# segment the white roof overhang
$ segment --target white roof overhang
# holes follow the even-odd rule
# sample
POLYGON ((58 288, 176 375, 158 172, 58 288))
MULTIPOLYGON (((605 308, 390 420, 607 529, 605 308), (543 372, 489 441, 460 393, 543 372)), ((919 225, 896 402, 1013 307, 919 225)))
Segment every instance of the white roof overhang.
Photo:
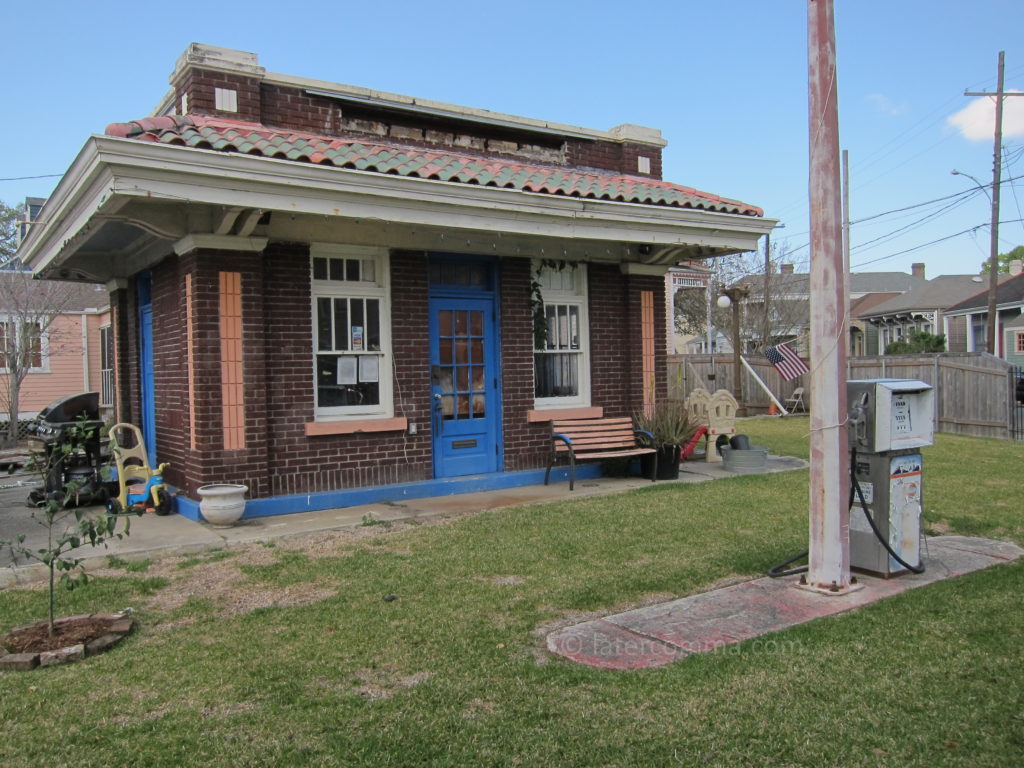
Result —
POLYGON ((479 248, 481 237, 504 240, 486 251, 508 255, 535 255, 547 245, 553 258, 560 252, 574 258, 668 266, 684 259, 713 257, 756 249, 759 238, 778 223, 774 219, 663 206, 585 199, 407 177, 95 135, 90 138, 46 204, 18 254, 36 274, 73 279, 103 280, 127 276, 171 252, 173 243, 191 234, 220 234, 226 210, 286 213, 280 226, 287 232, 287 220, 300 217, 321 222, 375 223, 379 237, 383 223, 393 238, 397 227, 416 233, 424 248, 449 232, 448 243, 437 242, 433 249, 451 250, 452 236, 466 234, 466 248, 479 248))

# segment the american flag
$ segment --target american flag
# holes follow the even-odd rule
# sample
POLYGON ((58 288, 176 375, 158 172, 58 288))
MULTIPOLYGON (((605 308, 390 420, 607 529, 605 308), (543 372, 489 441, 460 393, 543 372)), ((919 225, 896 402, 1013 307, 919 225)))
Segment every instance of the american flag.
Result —
POLYGON ((787 382, 809 371, 807 363, 793 350, 785 342, 765 349, 764 355, 780 373, 787 382))

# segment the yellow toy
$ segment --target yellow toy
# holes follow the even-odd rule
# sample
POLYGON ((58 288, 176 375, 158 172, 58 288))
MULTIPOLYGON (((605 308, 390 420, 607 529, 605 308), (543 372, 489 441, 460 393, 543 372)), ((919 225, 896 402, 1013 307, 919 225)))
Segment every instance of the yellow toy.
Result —
POLYGON ((162 473, 169 463, 161 463, 155 472, 149 464, 147 451, 139 428, 129 423, 118 423, 109 430, 110 449, 115 461, 120 487, 119 495, 109 500, 106 508, 113 513, 123 512, 133 507, 165 515, 172 511, 173 500, 162 478, 162 473))

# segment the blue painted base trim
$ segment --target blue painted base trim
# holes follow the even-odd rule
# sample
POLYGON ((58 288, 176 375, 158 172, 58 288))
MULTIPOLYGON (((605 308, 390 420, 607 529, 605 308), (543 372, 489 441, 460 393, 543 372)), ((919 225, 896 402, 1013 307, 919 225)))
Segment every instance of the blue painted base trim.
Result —
MULTIPOLYGON (((256 499, 247 502, 243 519, 273 516, 378 503, 488 491, 543 484, 545 469, 536 469, 516 472, 502 472, 399 484, 256 499)), ((177 495, 177 512, 187 518, 197 522, 201 520, 198 502, 182 495, 177 495)), ((601 464, 584 464, 576 467, 576 480, 602 477, 601 464)), ((568 468, 558 467, 551 471, 551 483, 568 482, 568 468)))

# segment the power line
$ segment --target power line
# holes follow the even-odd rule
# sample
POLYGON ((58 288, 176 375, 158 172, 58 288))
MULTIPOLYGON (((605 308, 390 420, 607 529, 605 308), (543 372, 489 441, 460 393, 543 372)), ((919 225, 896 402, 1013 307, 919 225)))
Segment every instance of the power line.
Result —
POLYGON ((65 174, 46 174, 44 175, 40 175, 16 177, 0 178, 0 181, 14 181, 29 180, 47 178, 54 178, 63 176, 65 174))

